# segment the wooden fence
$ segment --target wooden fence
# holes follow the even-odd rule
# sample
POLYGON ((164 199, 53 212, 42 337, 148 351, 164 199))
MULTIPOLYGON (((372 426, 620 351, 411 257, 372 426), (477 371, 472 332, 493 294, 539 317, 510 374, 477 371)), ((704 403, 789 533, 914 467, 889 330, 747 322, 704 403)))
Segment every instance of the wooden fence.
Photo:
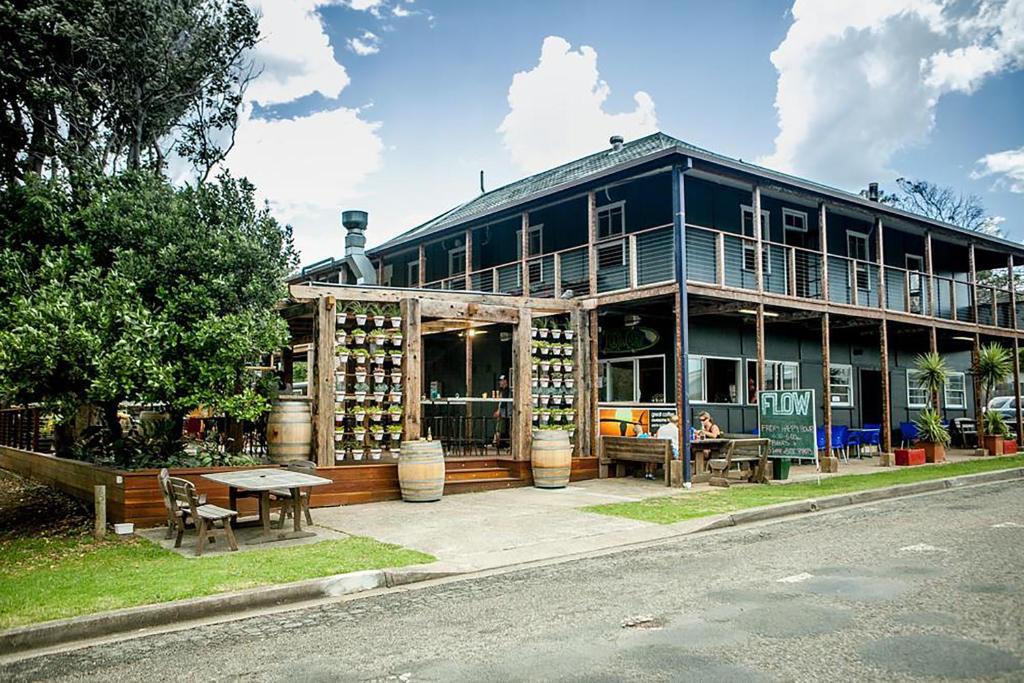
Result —
POLYGON ((40 431, 41 414, 39 408, 10 408, 0 410, 0 445, 34 451, 49 450, 49 439, 46 440, 45 449, 41 448, 42 442, 40 431))

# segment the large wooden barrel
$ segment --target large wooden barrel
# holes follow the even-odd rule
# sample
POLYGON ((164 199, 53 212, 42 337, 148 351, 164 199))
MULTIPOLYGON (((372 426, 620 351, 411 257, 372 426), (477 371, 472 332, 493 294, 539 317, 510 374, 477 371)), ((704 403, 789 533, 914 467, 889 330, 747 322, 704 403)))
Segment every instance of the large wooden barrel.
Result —
POLYGON ((533 434, 531 459, 534 485, 539 488, 564 488, 569 484, 572 459, 572 447, 569 441, 568 431, 560 430, 535 430, 533 434))
POLYGON ((302 398, 291 399, 282 397, 273 403, 267 424, 267 442, 269 459, 276 463, 285 463, 290 461, 311 460, 312 424, 310 403, 308 399, 302 398))
POLYGON ((410 502, 426 502, 440 500, 443 494, 445 478, 445 466, 442 446, 439 441, 411 440, 402 442, 398 462, 398 476, 403 500, 410 502))

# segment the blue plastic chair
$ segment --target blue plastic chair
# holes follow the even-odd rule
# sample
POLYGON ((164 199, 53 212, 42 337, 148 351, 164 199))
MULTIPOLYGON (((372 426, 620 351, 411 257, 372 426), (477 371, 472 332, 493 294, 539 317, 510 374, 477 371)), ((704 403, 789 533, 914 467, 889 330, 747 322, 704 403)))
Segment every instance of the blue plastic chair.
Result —
POLYGON ((899 427, 901 438, 901 444, 904 448, 914 443, 918 437, 918 430, 915 424, 911 422, 901 422, 899 427))
POLYGON ((826 450, 825 443, 825 430, 824 426, 818 426, 816 435, 817 439, 817 448, 820 452, 826 450))
POLYGON ((855 430, 851 429, 848 433, 846 441, 846 447, 848 455, 852 448, 856 448, 856 456, 861 459, 861 453, 860 448, 864 434, 861 430, 855 430))
POLYGON ((880 439, 881 423, 866 423, 863 428, 862 445, 879 446, 880 444, 880 439))
POLYGON ((849 426, 833 425, 831 432, 831 450, 834 454, 837 450, 841 457, 848 462, 848 454, 846 444, 849 434, 849 426))

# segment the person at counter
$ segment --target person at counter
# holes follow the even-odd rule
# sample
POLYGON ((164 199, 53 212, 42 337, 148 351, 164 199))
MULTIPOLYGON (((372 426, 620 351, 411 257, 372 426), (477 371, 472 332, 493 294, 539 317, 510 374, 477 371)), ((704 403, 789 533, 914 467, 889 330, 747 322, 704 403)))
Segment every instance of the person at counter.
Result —
POLYGON ((696 432, 696 440, 719 438, 722 433, 721 429, 714 421, 710 414, 706 411, 702 411, 698 417, 701 424, 701 429, 696 432))
MULTIPOLYGON (((496 449, 500 450, 508 441, 510 431, 511 403, 507 402, 501 402, 493 413, 496 423, 494 438, 494 445, 496 449)), ((498 388, 495 394, 496 398, 503 399, 507 399, 511 397, 511 393, 506 375, 499 376, 498 388)))

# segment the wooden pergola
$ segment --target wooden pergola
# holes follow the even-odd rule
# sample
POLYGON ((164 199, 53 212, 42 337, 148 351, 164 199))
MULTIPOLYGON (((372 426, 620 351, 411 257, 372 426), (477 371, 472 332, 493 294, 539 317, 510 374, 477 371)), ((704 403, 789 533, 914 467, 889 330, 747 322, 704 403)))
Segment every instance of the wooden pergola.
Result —
MULTIPOLYGON (((497 324, 512 325, 512 387, 511 450, 514 460, 529 460, 532 441, 533 407, 530 388, 533 371, 531 359, 531 330, 535 319, 555 315, 567 315, 576 340, 576 358, 572 370, 575 383, 576 427, 575 455, 590 456, 594 451, 595 435, 593 369, 596 362, 592 327, 593 317, 579 301, 569 299, 535 298, 450 290, 414 289, 313 283, 291 285, 289 301, 280 309, 291 330, 293 346, 309 344, 311 361, 308 369, 313 435, 313 457, 319 466, 333 466, 335 462, 334 425, 335 399, 335 334, 338 304, 353 301, 381 304, 397 304, 401 310, 403 396, 402 441, 421 438, 423 421, 423 335, 497 324)), ((472 393, 472 335, 466 335, 467 395, 472 393)), ((285 350, 286 373, 292 361, 290 350, 285 350)))

